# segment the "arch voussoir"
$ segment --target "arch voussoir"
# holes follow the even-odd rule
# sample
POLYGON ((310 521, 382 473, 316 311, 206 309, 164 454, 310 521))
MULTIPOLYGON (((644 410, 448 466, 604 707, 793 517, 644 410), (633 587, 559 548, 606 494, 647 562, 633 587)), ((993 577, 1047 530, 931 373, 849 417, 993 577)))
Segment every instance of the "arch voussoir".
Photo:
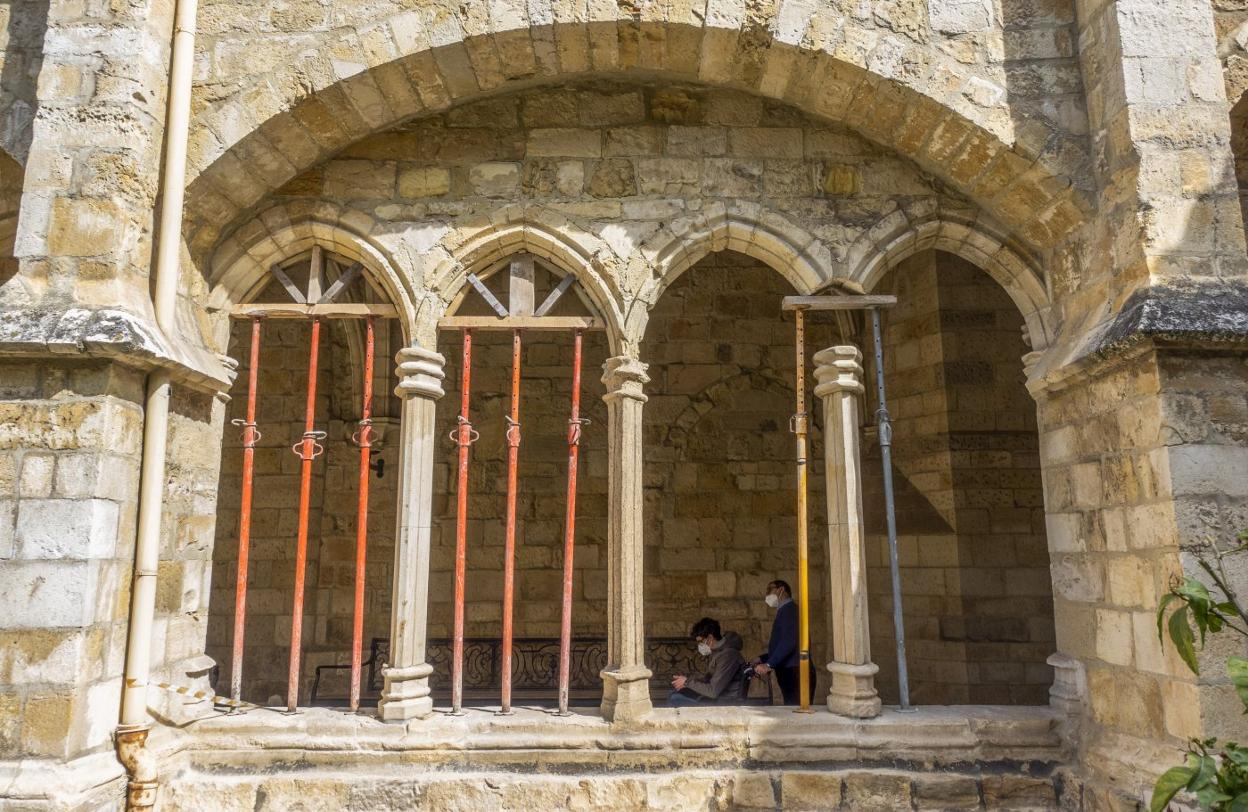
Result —
POLYGON ((206 231, 195 243, 201 249, 296 174, 361 139, 399 121, 434 113, 499 90, 540 82, 634 73, 643 81, 661 73, 675 79, 746 90, 794 106, 808 114, 841 122, 870 140, 901 153, 986 208, 1035 248, 1061 239, 1085 220, 1074 180, 1087 152, 1043 127, 1015 130, 1005 100, 971 106, 964 91, 973 83, 989 98, 993 83, 939 51, 826 10, 815 16, 789 4, 762 15, 725 0, 707 0, 702 15, 664 4, 647 4, 634 16, 609 3, 578 9, 527 3, 464 4, 458 9, 435 7, 404 11, 346 33, 328 49, 332 60, 313 53, 206 109, 196 120, 188 208, 206 231))

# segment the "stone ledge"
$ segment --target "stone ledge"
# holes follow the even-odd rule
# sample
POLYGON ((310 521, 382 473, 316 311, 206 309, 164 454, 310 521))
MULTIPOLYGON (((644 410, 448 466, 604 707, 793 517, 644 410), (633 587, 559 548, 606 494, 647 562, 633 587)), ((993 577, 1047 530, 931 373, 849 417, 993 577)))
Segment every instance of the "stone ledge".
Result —
POLYGON ((1132 294, 1108 327, 1088 350, 1087 354, 1106 355, 1115 354, 1144 339, 1170 344, 1199 348, 1234 347, 1248 348, 1248 284, 1218 283, 1183 285, 1156 285, 1141 289, 1132 294))
POLYGON ((110 747, 108 750, 94 753, 66 762, 49 759, 23 759, 10 761, 0 760, 0 808, 10 808, 5 804, 12 804, 14 808, 59 810, 66 809, 105 809, 125 792, 125 771, 110 747))
POLYGON ((77 355, 110 359, 144 370, 168 368, 175 379, 194 387, 215 392, 229 389, 235 375, 221 360, 206 350, 179 339, 169 340, 150 320, 122 310, 78 308, 51 310, 13 308, 0 311, 0 357, 62 357, 77 355))
POLYGON ((1056 343, 1044 353, 1029 374, 1027 386, 1034 397, 1045 391, 1065 388, 1098 371, 1127 361, 1151 349, 1194 349, 1212 351, 1248 352, 1248 284, 1218 282, 1177 285, 1156 285, 1136 290, 1117 313, 1081 334, 1082 340, 1076 345, 1056 343))
POLYGON ((412 769, 522 768, 539 762, 551 769, 649 769, 781 765, 918 764, 942 767, 970 764, 1056 764, 1064 758, 1058 714, 1048 707, 928 707, 908 714, 888 708, 876 719, 853 720, 826 713, 799 715, 786 708, 737 708, 658 709, 635 723, 611 725, 598 716, 580 715, 561 719, 539 710, 521 709, 512 717, 497 717, 489 710, 472 710, 459 719, 441 714, 402 725, 385 724, 373 718, 329 709, 309 709, 289 717, 266 709, 194 722, 178 744, 182 760, 193 769, 226 772, 299 768, 365 769, 386 761, 412 769))

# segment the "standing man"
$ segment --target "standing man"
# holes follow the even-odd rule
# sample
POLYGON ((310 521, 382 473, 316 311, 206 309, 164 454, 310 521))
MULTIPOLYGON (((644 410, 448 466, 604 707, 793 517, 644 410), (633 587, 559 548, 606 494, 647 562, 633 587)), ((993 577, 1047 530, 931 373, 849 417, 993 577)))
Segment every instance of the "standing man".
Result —
MULTIPOLYGON (((776 610, 767 650, 754 663, 755 672, 762 676, 774 671, 785 705, 800 705, 799 670, 800 656, 798 639, 799 633, 796 603, 792 600, 790 585, 782 580, 773 580, 767 586, 764 600, 769 607, 776 610)), ((811 678, 811 690, 813 695, 813 672, 811 678)))

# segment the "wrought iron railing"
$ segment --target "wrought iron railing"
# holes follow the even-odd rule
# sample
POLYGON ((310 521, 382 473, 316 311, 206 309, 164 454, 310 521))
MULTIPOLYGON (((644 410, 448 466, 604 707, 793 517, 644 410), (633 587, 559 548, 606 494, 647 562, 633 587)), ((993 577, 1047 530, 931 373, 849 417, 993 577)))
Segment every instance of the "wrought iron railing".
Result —
MULTIPOLYGON (((513 690, 531 696, 548 691, 553 699, 557 688, 559 657, 559 638, 525 638, 513 640, 512 667, 513 690)), ((649 638, 646 642, 646 662, 652 673, 651 692, 660 695, 669 691, 671 678, 676 674, 695 674, 705 670, 705 660, 699 656, 689 638, 649 638)), ((500 688, 502 647, 500 640, 492 638, 466 638, 464 642, 464 686, 466 694, 479 696, 496 693, 500 688)), ((596 698, 601 694, 602 681, 600 673, 607 665, 607 642, 605 638, 572 638, 569 686, 573 695, 582 698, 596 698)), ((430 679, 431 692, 439 698, 449 696, 450 684, 451 639, 431 639, 427 645, 426 660, 434 669, 430 679)), ((383 687, 382 670, 389 657, 389 638, 372 638, 369 659, 363 662, 368 671, 363 693, 365 699, 377 700, 383 687)), ((312 703, 331 703, 340 697, 327 695, 322 686, 328 673, 349 669, 349 665, 318 665, 312 691, 312 703)))

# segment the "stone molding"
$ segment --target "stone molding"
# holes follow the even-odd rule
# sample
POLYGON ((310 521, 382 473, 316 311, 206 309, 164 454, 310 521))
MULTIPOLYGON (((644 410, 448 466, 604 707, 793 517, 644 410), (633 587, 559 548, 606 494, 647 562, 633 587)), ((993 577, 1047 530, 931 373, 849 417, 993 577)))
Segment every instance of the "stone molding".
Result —
POLYGON ((607 359, 604 365, 603 382, 607 389, 604 400, 630 399, 644 404, 648 399, 642 390, 644 385, 650 381, 647 371, 648 365, 631 356, 620 356, 607 359))
POLYGON ((417 345, 401 348, 396 355, 398 383, 394 391, 397 396, 405 400, 409 398, 418 397, 434 400, 440 399, 445 393, 440 384, 445 377, 445 358, 441 354, 417 345))
POLYGON ((859 394, 866 392, 863 380, 862 352, 854 345, 841 345, 819 351, 813 357, 817 384, 814 390, 815 396, 821 398, 843 391, 859 394))
POLYGON ((236 374, 215 355, 204 348, 178 337, 170 338, 164 335, 150 319, 125 311, 108 308, 73 307, 65 310, 21 308, 0 310, 0 357, 63 359, 75 357, 104 358, 144 371, 161 368, 169 370, 174 380, 196 389, 214 393, 229 390, 236 374))

